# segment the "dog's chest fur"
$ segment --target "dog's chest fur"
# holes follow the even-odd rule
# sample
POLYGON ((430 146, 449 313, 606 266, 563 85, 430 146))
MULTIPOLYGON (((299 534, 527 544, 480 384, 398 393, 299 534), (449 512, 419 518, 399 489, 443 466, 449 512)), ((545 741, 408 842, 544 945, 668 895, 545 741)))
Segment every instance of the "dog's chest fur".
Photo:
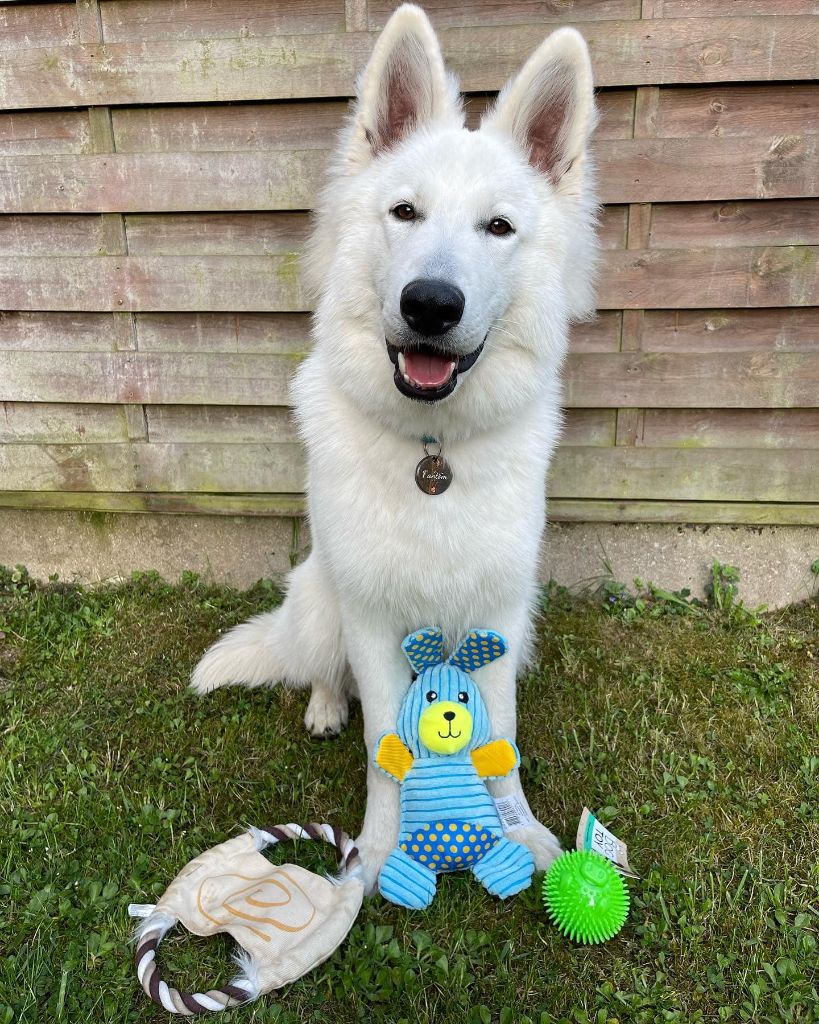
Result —
POLYGON ((368 419, 336 393, 315 364, 309 381, 301 380, 299 417, 309 453, 308 482, 310 518, 314 541, 338 591, 366 608, 411 625, 429 620, 456 631, 529 598, 535 574, 544 513, 545 472, 557 424, 557 415, 545 406, 520 417, 515 423, 465 441, 444 445, 454 477, 446 493, 432 496, 420 491, 414 480, 415 467, 424 454, 421 439, 403 438, 368 419))

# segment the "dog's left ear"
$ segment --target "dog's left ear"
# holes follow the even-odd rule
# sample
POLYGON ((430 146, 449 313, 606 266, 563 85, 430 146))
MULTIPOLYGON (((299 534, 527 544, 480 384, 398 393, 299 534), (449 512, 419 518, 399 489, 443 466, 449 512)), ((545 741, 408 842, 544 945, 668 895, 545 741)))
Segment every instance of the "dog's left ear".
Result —
POLYGON ((499 658, 506 652, 507 648, 506 642, 500 634, 490 630, 472 630, 463 640, 448 660, 449 664, 466 672, 471 672, 486 665, 499 658))
POLYGON ((587 46, 582 36, 572 28, 561 28, 550 35, 531 56, 516 77, 509 81, 500 94, 496 104, 483 119, 482 128, 510 133, 527 154, 531 166, 546 175, 559 192, 577 194, 582 179, 580 173, 587 143, 595 122, 592 70, 587 46))
POLYGON ((456 85, 448 79, 436 34, 425 12, 413 4, 403 4, 391 16, 380 35, 360 81, 351 142, 347 155, 351 163, 363 167, 374 157, 396 146, 416 129, 433 122, 452 121, 456 126, 463 123, 456 85))

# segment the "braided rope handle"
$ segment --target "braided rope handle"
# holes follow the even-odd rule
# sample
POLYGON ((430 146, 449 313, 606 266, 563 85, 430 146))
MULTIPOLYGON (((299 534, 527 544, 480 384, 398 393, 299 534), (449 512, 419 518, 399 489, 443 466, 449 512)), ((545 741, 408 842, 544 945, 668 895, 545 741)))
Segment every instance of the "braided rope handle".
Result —
MULTIPOLYGON (((167 915, 157 914, 155 920, 148 918, 140 931, 135 956, 137 976, 144 991, 155 1003, 171 1013, 189 1016, 223 1010, 243 1004, 259 995, 250 982, 240 978, 229 984, 203 992, 182 992, 169 986, 162 978, 156 959, 156 951, 166 933, 177 923, 167 915)), ((353 840, 342 830, 327 824, 307 823, 300 825, 291 823, 272 826, 266 829, 254 830, 262 843, 260 849, 291 839, 323 840, 335 848, 340 874, 346 874, 354 867, 360 856, 353 840)))

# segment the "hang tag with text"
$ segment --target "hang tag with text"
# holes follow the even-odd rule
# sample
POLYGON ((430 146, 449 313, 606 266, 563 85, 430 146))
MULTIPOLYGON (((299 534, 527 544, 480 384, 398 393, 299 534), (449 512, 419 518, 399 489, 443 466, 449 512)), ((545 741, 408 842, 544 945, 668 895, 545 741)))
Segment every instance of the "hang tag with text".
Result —
POLYGON ((584 807, 577 830, 576 845, 577 850, 594 851, 607 859, 624 875, 634 878, 641 877, 629 866, 627 854, 627 846, 600 823, 588 809, 584 807))
POLYGON ((510 795, 493 799, 504 833, 527 827, 532 824, 534 820, 525 802, 515 795, 510 795))

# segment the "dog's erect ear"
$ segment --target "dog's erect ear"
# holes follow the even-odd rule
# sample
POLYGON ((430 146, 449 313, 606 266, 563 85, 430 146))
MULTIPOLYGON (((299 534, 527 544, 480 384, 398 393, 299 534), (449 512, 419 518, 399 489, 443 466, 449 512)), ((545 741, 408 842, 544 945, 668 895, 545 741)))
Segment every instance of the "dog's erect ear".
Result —
POLYGON ((436 627, 427 627, 409 634, 402 643, 402 647, 413 670, 418 674, 422 673, 428 667, 439 664, 443 661, 443 635, 441 629, 436 627))
POLYGON ((414 4, 404 4, 393 13, 380 35, 359 84, 352 143, 348 155, 352 163, 362 166, 375 156, 396 146, 415 129, 435 121, 451 120, 458 124, 462 122, 456 87, 447 78, 437 37, 426 14, 414 4))
POLYGON ((467 672, 471 672, 486 665, 499 658, 506 652, 507 648, 506 642, 500 634, 490 630, 472 630, 464 639, 448 660, 450 664, 467 672))
POLYGON ((499 95, 496 105, 483 119, 482 127, 511 134, 528 155, 530 164, 548 177, 559 191, 576 192, 580 181, 580 169, 588 139, 595 124, 592 70, 587 46, 582 36, 573 28, 561 28, 550 35, 531 56, 516 77, 509 81, 499 95))

